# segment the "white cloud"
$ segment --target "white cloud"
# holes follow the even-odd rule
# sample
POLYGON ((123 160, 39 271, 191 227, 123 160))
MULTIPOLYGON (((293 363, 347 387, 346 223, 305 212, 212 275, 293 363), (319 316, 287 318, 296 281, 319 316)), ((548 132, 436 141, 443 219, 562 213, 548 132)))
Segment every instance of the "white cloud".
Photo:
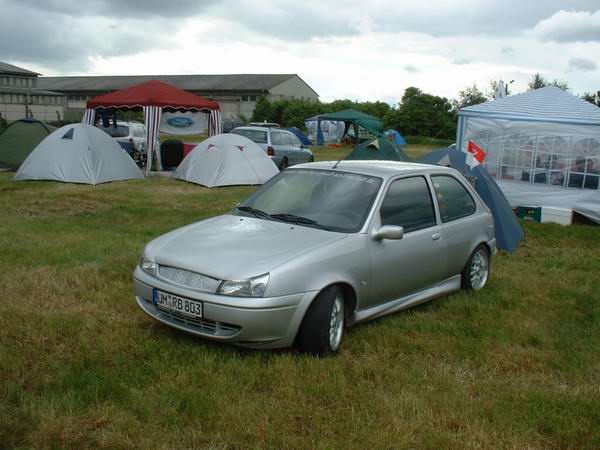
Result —
POLYGON ((541 39, 559 42, 589 42, 591 41, 600 42, 600 9, 594 12, 576 11, 566 11, 562 10, 555 13, 547 19, 542 20, 535 25, 533 33, 541 39))
POLYGON ((594 61, 584 58, 575 57, 569 60, 569 68, 576 70, 587 71, 594 71, 597 69, 597 65, 594 61))

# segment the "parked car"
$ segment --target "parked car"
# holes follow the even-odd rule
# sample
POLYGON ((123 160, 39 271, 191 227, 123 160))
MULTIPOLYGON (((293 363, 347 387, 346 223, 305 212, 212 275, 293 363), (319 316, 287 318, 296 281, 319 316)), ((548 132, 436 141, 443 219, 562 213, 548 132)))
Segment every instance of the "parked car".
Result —
POLYGON ((235 128, 230 132, 246 137, 261 146, 277 166, 282 170, 289 166, 314 161, 314 155, 308 148, 304 146, 298 138, 291 132, 274 127, 268 126, 245 126, 235 128))
POLYGON ((98 126, 118 142, 125 148, 129 145, 132 151, 131 155, 133 156, 133 152, 145 153, 146 145, 146 129, 144 124, 135 122, 125 122, 117 121, 117 126, 110 125, 109 127, 98 126))
POLYGON ((461 288, 476 291, 486 286, 490 271, 490 257, 497 251, 492 214, 466 179, 454 169, 410 163, 383 161, 343 161, 338 163, 324 162, 300 165, 281 172, 229 213, 186 226, 161 236, 148 244, 134 273, 134 290, 137 303, 149 316, 172 327, 203 337, 247 347, 264 348, 287 347, 296 343, 301 350, 318 355, 326 355, 338 351, 346 327, 404 309, 461 288))

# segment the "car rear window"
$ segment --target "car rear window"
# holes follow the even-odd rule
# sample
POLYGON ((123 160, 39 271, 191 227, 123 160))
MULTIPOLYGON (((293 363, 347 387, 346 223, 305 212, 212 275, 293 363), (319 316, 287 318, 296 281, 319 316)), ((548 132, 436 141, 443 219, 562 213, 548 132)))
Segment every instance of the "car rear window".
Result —
POLYGON ((99 127, 100 129, 104 131, 110 136, 114 138, 125 137, 129 136, 129 127, 124 125, 119 125, 116 127, 111 126, 107 127, 99 127))
POLYGON ((267 144, 267 132, 262 130, 246 129, 237 129, 233 129, 230 133, 243 136, 251 140, 256 143, 261 144, 267 144))

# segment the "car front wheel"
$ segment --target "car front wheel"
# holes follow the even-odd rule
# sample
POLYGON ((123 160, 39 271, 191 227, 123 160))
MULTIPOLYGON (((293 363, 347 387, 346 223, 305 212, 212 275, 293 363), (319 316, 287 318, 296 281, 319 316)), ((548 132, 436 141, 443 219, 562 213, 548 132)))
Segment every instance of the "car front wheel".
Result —
POLYGON ((461 277, 462 285, 463 289, 476 291, 481 289, 486 285, 489 278, 490 270, 490 256, 489 251, 485 245, 481 244, 475 248, 463 270, 461 277))
POLYGON ((297 347, 303 352, 310 353, 317 356, 326 356, 335 353, 339 348, 343 337, 345 322, 345 306, 343 292, 338 286, 331 286, 322 291, 315 299, 309 308, 304 318, 299 331, 297 339, 297 347))

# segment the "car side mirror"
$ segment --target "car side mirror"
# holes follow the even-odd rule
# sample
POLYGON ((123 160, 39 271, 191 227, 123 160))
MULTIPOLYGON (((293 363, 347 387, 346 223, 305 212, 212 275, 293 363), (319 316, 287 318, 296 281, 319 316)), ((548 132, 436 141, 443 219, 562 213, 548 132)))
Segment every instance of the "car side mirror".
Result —
POLYGON ((399 240, 403 238, 404 234, 404 228, 401 226, 389 225, 385 225, 377 230, 373 231, 371 236, 373 240, 378 241, 385 239, 392 240, 399 240))

